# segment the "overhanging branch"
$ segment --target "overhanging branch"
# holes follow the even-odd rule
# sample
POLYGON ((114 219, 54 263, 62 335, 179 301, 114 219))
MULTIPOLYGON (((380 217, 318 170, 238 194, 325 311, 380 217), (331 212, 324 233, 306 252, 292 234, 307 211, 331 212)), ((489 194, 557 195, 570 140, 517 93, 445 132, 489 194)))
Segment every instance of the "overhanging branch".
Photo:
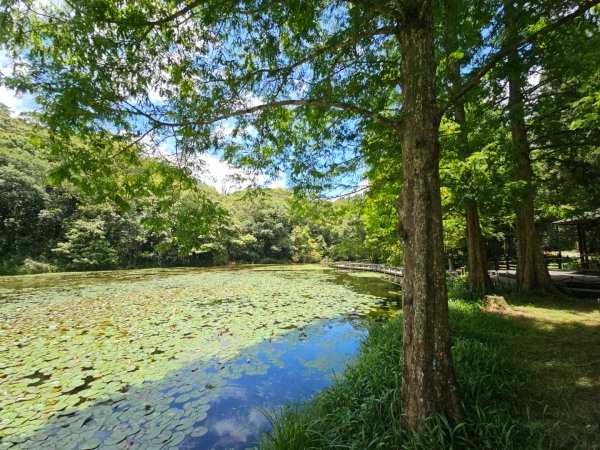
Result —
POLYGON ((392 34, 396 33, 396 28, 391 26, 385 26, 376 29, 358 33, 338 42, 333 42, 318 49, 309 55, 294 62, 286 66, 271 69, 267 68, 262 69, 258 69, 250 73, 247 77, 251 77, 258 74, 263 73, 273 74, 278 73, 288 73, 302 65, 332 50, 343 48, 350 45, 358 43, 362 39, 379 35, 392 34))
POLYGON ((493 55, 478 69, 471 75, 470 79, 465 82, 455 93, 450 96, 449 100, 439 107, 441 115, 458 100, 468 93, 472 89, 479 84, 482 78, 500 62, 505 57, 511 52, 522 46, 533 42, 537 39, 550 33, 580 16, 596 5, 600 4, 600 0, 592 0, 584 3, 571 13, 564 16, 550 23, 536 32, 504 46, 493 55))
POLYGON ((195 8, 208 2, 205 0, 194 0, 185 6, 181 9, 171 14, 156 20, 144 22, 144 25, 151 26, 159 26, 166 23, 170 22, 186 14, 195 8))
POLYGON ((155 126, 164 127, 174 127, 197 126, 210 125, 227 119, 251 114, 271 109, 286 107, 306 106, 307 107, 324 107, 351 112, 357 115, 374 121, 392 129, 397 130, 401 124, 401 120, 387 117, 375 112, 351 103, 330 100, 318 99, 291 99, 265 103, 258 105, 221 114, 207 119, 177 122, 167 122, 157 118, 130 104, 126 103, 131 110, 119 111, 144 117, 155 126))

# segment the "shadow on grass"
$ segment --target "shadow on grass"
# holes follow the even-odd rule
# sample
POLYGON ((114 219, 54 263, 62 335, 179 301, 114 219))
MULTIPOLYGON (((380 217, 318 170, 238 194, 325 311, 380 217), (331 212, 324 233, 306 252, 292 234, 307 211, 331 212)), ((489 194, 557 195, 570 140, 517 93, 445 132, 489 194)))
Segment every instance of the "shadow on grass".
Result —
POLYGON ((557 448, 600 448, 600 312, 593 301, 582 299, 554 300, 547 298, 529 298, 523 295, 508 294, 506 299, 513 308, 513 313, 507 316, 486 312, 478 305, 456 303, 451 309, 453 335, 477 340, 498 349, 522 372, 524 377, 520 402, 528 406, 526 413, 547 426, 556 428, 552 441, 557 448))

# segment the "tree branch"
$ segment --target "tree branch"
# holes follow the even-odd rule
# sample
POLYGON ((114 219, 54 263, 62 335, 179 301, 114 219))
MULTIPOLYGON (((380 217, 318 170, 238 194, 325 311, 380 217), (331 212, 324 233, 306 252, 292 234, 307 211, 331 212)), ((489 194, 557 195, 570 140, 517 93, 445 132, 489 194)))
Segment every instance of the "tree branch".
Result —
POLYGON ((213 124, 230 118, 247 115, 266 110, 290 106, 325 107, 347 111, 372 120, 395 130, 399 129, 402 120, 389 118, 367 109, 350 103, 338 101, 318 99, 290 99, 271 102, 229 112, 203 120, 179 122, 165 122, 155 117, 128 103, 125 104, 134 110, 119 111, 144 117, 155 126, 166 127, 200 126, 213 124))
POLYGON ((169 15, 162 18, 151 21, 147 21, 143 24, 151 27, 155 26, 159 26, 163 24, 167 23, 180 17, 186 14, 193 9, 208 2, 205 0, 194 0, 187 5, 181 9, 169 15))
POLYGON ((368 0, 350 0, 350 3, 356 5, 354 6, 359 6, 368 11, 377 11, 389 18, 397 19, 404 18, 404 11, 401 9, 394 9, 384 2, 378 1, 372 2, 368 0))
POLYGON ((458 100, 479 84, 482 78, 491 70, 506 56, 512 51, 526 44, 531 43, 537 39, 554 31, 569 22, 582 15, 594 6, 600 4, 600 0, 592 0, 584 3, 571 13, 564 16, 554 21, 537 31, 527 36, 510 43, 504 46, 493 55, 477 70, 471 75, 470 79, 459 88, 454 94, 450 96, 449 100, 440 106, 440 114, 442 114, 458 100))
POLYGON ((235 111, 225 114, 203 121, 194 122, 194 124, 201 125, 205 125, 213 123, 233 117, 250 114, 261 111, 276 108, 288 106, 301 106, 326 107, 348 111, 395 129, 398 129, 398 121, 381 115, 377 113, 361 107, 349 103, 337 101, 316 99, 299 99, 297 100, 284 100, 267 103, 244 109, 235 111))
POLYGON ((379 35, 389 34, 393 34, 396 32, 396 28, 391 26, 386 26, 377 29, 355 34, 339 42, 334 42, 315 51, 311 54, 287 66, 275 68, 276 69, 258 69, 248 74, 247 77, 251 77, 261 73, 271 73, 290 72, 305 63, 329 51, 357 43, 362 39, 379 35))
MULTIPOLYGON (((127 24, 126 25, 141 27, 149 27, 150 29, 154 27, 166 24, 185 15, 197 7, 207 3, 210 0, 194 0, 179 10, 160 18, 153 20, 139 20, 137 19, 133 20, 130 18, 116 19, 108 17, 96 17, 95 20, 105 23, 119 25, 127 24)), ((63 0, 74 9, 77 7, 67 0, 63 0)))

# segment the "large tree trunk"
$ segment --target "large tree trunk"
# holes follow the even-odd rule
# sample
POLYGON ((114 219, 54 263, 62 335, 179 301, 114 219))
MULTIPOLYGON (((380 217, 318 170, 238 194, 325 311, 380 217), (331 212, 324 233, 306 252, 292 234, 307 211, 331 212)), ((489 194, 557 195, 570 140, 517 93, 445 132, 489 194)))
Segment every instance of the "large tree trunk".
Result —
MULTIPOLYGON (((465 203, 466 233, 469 277, 468 279, 470 291, 479 293, 486 293, 491 286, 491 282, 487 268, 487 264, 485 250, 485 242, 482 235, 479 217, 477 200, 471 199, 466 199, 465 203)), ((466 117, 464 101, 461 98, 454 103, 454 118, 457 124, 460 125, 459 146, 459 155, 463 158, 469 157, 468 139, 468 134, 466 128, 466 117)), ((456 62, 451 67, 453 78, 453 84, 460 85, 460 63, 456 62)))
POLYGON ((456 386, 450 348, 447 292, 446 287, 440 188, 438 132, 440 116, 436 108, 435 85, 435 67, 431 2, 415 1, 413 7, 406 7, 408 17, 398 31, 402 49, 402 90, 404 98, 404 120, 401 133, 404 177, 399 209, 400 219, 398 228, 403 244, 404 255, 403 306, 404 323, 403 346, 403 410, 408 427, 418 428, 425 417, 433 413, 442 413, 452 421, 462 418, 462 410, 456 386))
MULTIPOLYGON (((530 150, 525 119, 524 100, 522 92, 525 84, 524 74, 526 70, 525 63, 515 48, 508 56, 509 117, 512 140, 512 156, 515 167, 513 175, 514 180, 522 184, 522 193, 517 197, 516 216, 517 254, 517 273, 516 277, 517 289, 521 291, 542 291, 556 295, 561 294, 553 283, 543 259, 537 231, 534 222, 534 199, 533 174, 530 159, 530 150)), ((518 13, 515 9, 512 1, 505 1, 505 16, 506 24, 509 34, 516 35, 517 31, 514 23, 514 19, 518 13)))

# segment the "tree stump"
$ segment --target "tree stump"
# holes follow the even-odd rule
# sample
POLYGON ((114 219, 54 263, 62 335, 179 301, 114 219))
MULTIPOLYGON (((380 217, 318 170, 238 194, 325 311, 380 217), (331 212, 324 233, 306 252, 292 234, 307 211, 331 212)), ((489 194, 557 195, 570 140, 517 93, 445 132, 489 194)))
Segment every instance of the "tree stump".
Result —
POLYGON ((503 296, 489 295, 484 296, 484 306, 487 311, 497 313, 505 314, 509 314, 513 312, 512 308, 508 304, 503 296))

